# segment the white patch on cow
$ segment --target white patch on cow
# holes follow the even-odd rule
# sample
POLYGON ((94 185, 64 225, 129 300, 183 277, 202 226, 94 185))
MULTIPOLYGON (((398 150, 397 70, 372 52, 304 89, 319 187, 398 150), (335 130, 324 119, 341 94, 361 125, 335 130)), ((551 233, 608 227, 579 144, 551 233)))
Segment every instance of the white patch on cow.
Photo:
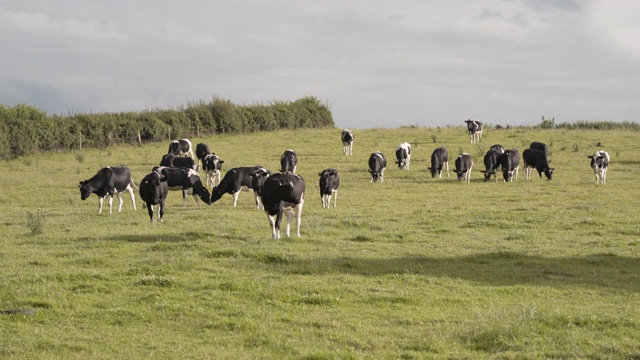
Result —
POLYGON ((606 177, 608 168, 608 164, 610 160, 610 156, 607 152, 603 150, 599 150, 592 155, 588 157, 592 159, 592 168, 595 176, 596 184, 602 183, 603 185, 606 184, 606 177))

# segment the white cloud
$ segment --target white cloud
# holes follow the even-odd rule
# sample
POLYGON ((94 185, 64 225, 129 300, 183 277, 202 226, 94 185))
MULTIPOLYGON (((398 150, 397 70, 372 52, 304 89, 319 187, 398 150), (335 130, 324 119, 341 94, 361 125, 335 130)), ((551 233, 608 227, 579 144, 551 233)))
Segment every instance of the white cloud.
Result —
POLYGON ((612 48, 626 53, 640 59, 640 24, 640 3, 633 0, 616 0, 614 4, 610 1, 599 0, 595 0, 588 3, 586 7, 587 25, 587 32, 612 48))

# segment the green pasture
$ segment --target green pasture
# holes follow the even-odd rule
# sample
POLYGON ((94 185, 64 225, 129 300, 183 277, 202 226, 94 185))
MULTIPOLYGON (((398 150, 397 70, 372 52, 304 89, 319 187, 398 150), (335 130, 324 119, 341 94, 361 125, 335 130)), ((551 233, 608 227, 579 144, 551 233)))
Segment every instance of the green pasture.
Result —
POLYGON ((518 128, 485 131, 481 143, 471 145, 465 127, 356 130, 353 156, 343 156, 339 129, 312 129, 192 138, 193 145, 203 141, 224 160, 223 173, 232 167, 261 165, 277 171, 281 153, 289 147, 299 154, 298 172, 307 182, 300 238, 273 240, 266 215, 255 207, 252 193, 241 193, 236 209, 229 194, 211 206, 197 206, 191 197, 184 209, 180 192, 170 192, 163 224, 151 223, 139 197, 135 213, 127 195, 121 212, 99 212, 97 196, 81 201, 77 184, 107 165, 129 165, 137 184, 167 152, 169 141, 141 146, 128 145, 38 155, 0 162, 0 310, 32 309, 35 314, 0 314, 0 358, 5 359, 283 359, 374 359, 489 358, 640 359, 640 141, 639 132, 518 128), (526 179, 522 168, 516 183, 482 182, 482 157, 492 143, 523 151, 533 140, 548 143, 554 180, 526 179), (458 182, 454 174, 433 180, 427 170, 431 152, 441 145, 448 149, 451 161, 461 152, 471 153, 475 162, 471 183, 458 182), (322 209, 318 187, 318 173, 329 166, 338 169, 341 179, 336 208, 322 209), (611 162, 606 185, 596 185, 587 156, 600 149, 609 151, 611 162), (369 183, 367 157, 377 149, 386 154, 389 162, 384 183, 369 183), (395 147, 404 140, 414 145, 410 171, 400 171, 393 164, 395 147))

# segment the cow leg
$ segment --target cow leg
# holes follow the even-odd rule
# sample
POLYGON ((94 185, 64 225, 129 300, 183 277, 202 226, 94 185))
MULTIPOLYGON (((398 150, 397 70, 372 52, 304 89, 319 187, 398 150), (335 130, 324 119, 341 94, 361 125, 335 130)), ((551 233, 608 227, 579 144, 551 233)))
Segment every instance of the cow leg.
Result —
POLYGON ((197 194, 193 193, 192 195, 195 201, 197 206, 200 207, 199 198, 197 194))
POLYGON ((183 188, 182 192, 183 196, 183 207, 186 207, 186 201, 187 191, 189 190, 184 190, 183 188))
POLYGON ((259 196, 257 191, 254 191, 254 194, 256 206, 259 211, 260 207, 260 203, 261 199, 260 196, 259 196))
MULTIPOLYGON (((293 208, 289 208, 291 209, 284 210, 284 212, 287 218, 286 233, 287 238, 290 238, 290 230, 291 224, 293 220, 294 215, 293 214, 293 208)), ((299 233, 298 236, 299 238, 299 233)))
POLYGON ((603 185, 606 184, 606 178, 607 172, 607 168, 604 168, 602 171, 601 180, 602 178, 602 183, 603 185))
POLYGON ((154 216, 153 204, 152 206, 149 202, 147 205, 148 213, 150 218, 150 222, 153 223, 153 214, 154 216))
POLYGON ((109 207, 109 213, 112 214, 112 207, 113 199, 113 195, 108 195, 109 197, 108 203, 109 207))
POLYGON ((239 190, 234 193, 233 194, 233 206, 235 207, 237 206, 237 202, 239 195, 241 191, 242 190, 239 190))
POLYGON ((336 208, 337 204, 337 190, 333 190, 332 193, 334 193, 334 208, 336 208))
POLYGON ((302 237, 301 236, 300 234, 301 216, 304 203, 304 193, 301 198, 301 202, 295 207, 296 215, 296 219, 297 231, 296 233, 298 238, 302 237))
POLYGON ((163 198, 160 202, 159 207, 158 218, 158 222, 161 223, 162 221, 165 210, 165 201, 163 198))
POLYGON ((100 197, 99 200, 99 214, 103 213, 102 212, 103 205, 104 199, 104 197, 100 197))
POLYGON ((265 212, 266 213, 269 220, 270 225, 272 228, 272 238, 274 239, 278 239, 280 238, 279 234, 279 230, 276 229, 276 224, 275 217, 265 212))
POLYGON ((128 190, 130 195, 134 210, 135 211, 137 211, 137 209, 136 205, 134 191, 130 184, 126 190, 128 190))

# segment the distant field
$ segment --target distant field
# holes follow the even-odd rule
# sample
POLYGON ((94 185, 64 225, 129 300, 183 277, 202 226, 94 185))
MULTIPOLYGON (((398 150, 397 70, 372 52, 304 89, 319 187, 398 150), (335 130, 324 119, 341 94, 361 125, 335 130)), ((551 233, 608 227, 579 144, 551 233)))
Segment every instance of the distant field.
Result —
POLYGON ((302 130, 191 138, 194 145, 203 141, 224 160, 223 174, 232 167, 259 164, 276 171, 282 151, 292 147, 299 157, 298 173, 308 182, 300 238, 273 240, 265 212, 256 210, 252 193, 242 193, 235 209, 230 194, 211 206, 196 207, 191 197, 183 209, 180 192, 170 192, 163 224, 151 223, 138 197, 136 213, 125 195, 122 213, 99 215, 96 195, 81 202, 77 183, 94 175, 102 166, 128 164, 137 184, 166 153, 169 142, 45 154, 0 162, 0 277, 0 310, 34 309, 34 316, 0 314, 0 358, 226 358, 230 359, 281 358, 311 359, 360 358, 416 359, 421 358, 640 358, 640 198, 637 185, 640 174, 640 136, 638 132, 517 128, 500 130, 486 129, 480 144, 470 144, 465 127, 436 129, 418 128, 356 130, 353 157, 343 156, 339 129, 302 130), (526 179, 522 168, 517 183, 482 182, 482 159, 489 146, 496 143, 522 151, 534 140, 550 145, 554 180, 526 179), (459 152, 470 152, 475 162, 471 184, 458 182, 452 170, 450 178, 432 179, 427 170, 432 150, 445 145, 452 161, 459 152), (338 169, 341 179, 336 210, 321 208, 317 174, 328 166, 338 169), (606 185, 596 185, 587 156, 604 148, 612 157, 606 185), (390 163, 383 183, 370 184, 367 157, 377 149, 386 154, 390 163), (400 171, 393 163, 395 147, 404 140, 414 145, 410 171, 400 171))

